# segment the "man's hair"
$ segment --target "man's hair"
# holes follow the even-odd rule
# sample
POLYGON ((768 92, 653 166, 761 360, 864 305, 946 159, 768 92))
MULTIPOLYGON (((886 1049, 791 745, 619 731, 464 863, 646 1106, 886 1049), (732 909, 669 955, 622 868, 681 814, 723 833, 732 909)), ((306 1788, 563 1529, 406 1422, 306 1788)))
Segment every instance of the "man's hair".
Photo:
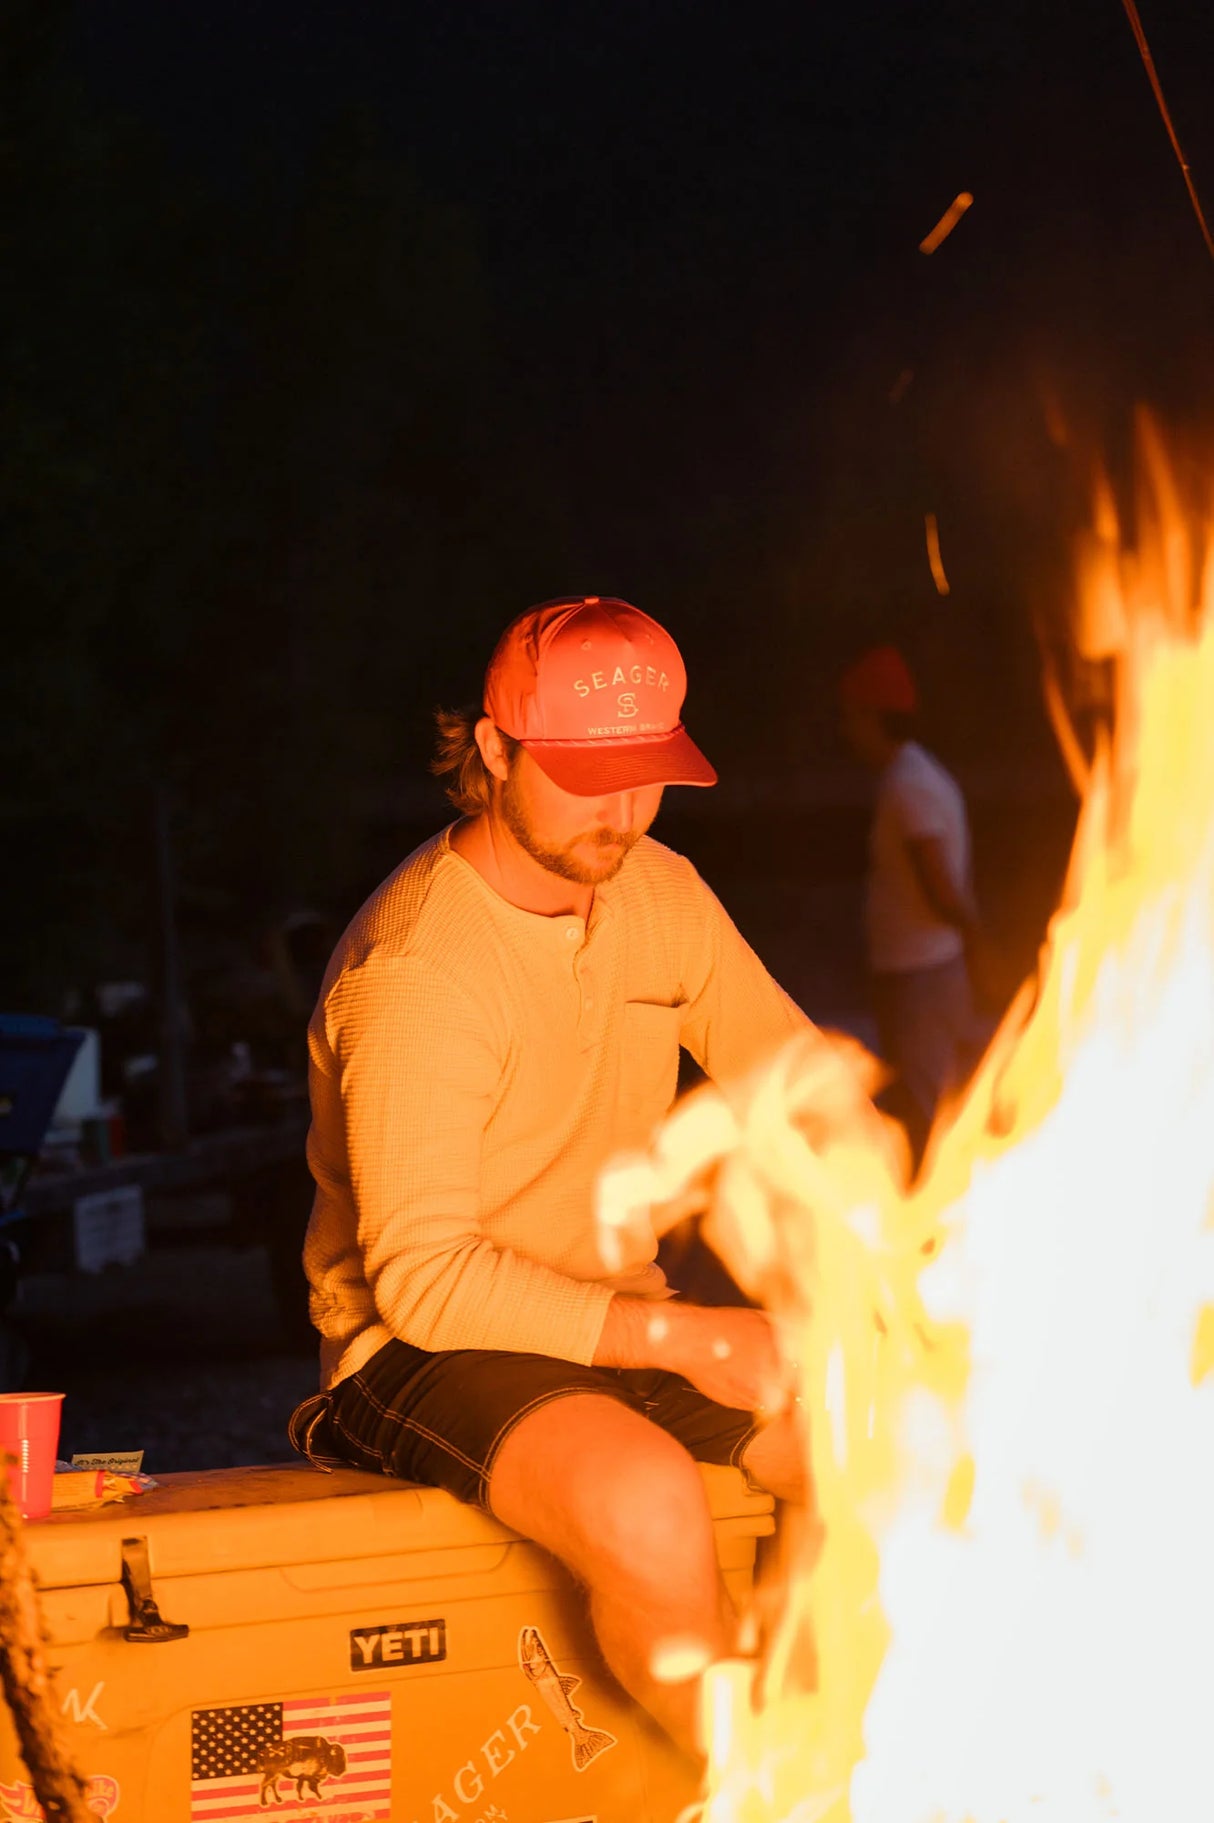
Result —
MULTIPOLYGON (((441 709, 435 710, 436 748, 429 769, 443 784, 444 792, 455 808, 465 815, 476 815, 488 809, 492 798, 493 775, 486 768, 475 738, 475 729, 484 712, 478 707, 467 707, 453 711, 441 709)), ((522 743, 498 729, 508 762, 512 762, 522 743)))

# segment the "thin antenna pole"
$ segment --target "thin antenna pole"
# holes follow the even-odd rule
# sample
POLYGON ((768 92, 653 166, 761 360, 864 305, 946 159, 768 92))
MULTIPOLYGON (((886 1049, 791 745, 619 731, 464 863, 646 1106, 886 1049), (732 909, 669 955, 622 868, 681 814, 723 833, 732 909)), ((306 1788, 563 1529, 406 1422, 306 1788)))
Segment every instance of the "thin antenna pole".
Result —
POLYGON ((1214 239, 1203 212, 1189 165, 1183 154, 1167 105, 1137 8, 1135 0, 1123 0, 1123 4, 1173 149, 1183 174, 1185 185, 1208 252, 1214 260, 1214 239))

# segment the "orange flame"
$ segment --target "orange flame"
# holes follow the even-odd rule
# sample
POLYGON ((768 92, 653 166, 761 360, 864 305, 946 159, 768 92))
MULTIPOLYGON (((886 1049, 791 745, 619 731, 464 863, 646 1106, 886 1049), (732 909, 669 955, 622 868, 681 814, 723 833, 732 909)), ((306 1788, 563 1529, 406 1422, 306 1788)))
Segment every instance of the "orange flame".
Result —
POLYGON ((665 1186, 717 1162, 709 1237, 746 1287, 764 1298, 803 1377, 801 1395, 825 1541, 791 1583, 783 1622, 760 1673, 738 1660, 705 1677, 706 1823, 1199 1823, 1211 1814, 1214 1695, 1214 934, 1214 494, 1196 536, 1155 433, 1146 426, 1136 549, 1126 550, 1107 488, 1081 548, 1077 644, 1112 672, 1110 713, 1084 763, 1087 787, 1066 887, 1035 980, 1023 988, 911 1198, 863 1114, 854 1054, 821 1036, 797 1043, 741 1095, 705 1091, 673 1116, 654 1148, 665 1186))

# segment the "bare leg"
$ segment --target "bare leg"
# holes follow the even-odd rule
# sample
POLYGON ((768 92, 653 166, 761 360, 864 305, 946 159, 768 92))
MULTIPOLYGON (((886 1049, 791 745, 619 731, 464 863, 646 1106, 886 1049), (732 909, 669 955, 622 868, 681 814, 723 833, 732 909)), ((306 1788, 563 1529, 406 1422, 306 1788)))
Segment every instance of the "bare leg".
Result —
POLYGON ((554 1553, 588 1589, 595 1633, 607 1663, 621 1684, 686 1751, 697 1755, 698 1676, 667 1684, 653 1677, 654 1653, 668 1641, 695 1642, 712 1661, 732 1650, 732 1614, 718 1566, 713 1527, 700 1473, 689 1454, 668 1434, 616 1400, 596 1394, 573 1394, 553 1401, 521 1420, 502 1446, 491 1473, 489 1504, 497 1518, 554 1553))
POLYGON ((802 1438, 799 1417, 789 1411, 763 1428, 750 1440, 741 1459, 748 1476, 782 1502, 798 1505, 807 1504, 807 1478, 805 1445, 802 1438))
POLYGON ((807 1443, 799 1414, 788 1412, 754 1436, 742 1458, 747 1474, 779 1500, 776 1534, 759 1542, 755 1581, 754 1614, 769 1673, 774 1671, 778 1685, 790 1680, 802 1688, 817 1688, 817 1654, 804 1599, 804 1586, 797 1590, 796 1578, 810 1576, 821 1549, 824 1534, 808 1480, 807 1443))

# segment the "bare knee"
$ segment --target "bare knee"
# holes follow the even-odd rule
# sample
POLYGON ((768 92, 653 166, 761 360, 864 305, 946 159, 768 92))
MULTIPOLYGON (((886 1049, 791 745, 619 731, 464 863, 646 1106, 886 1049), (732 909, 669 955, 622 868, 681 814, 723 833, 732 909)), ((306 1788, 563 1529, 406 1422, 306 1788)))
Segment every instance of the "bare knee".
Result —
POLYGON ((688 1453, 670 1435, 615 1400, 590 1396, 555 1401, 521 1422, 502 1448, 490 1482, 490 1505, 498 1517, 554 1552, 586 1584, 661 1590, 663 1583, 681 1586, 715 1572, 715 1544, 711 1518, 700 1472, 688 1453))
POLYGON ((799 1416, 787 1413, 756 1433, 742 1455, 742 1465, 752 1480, 779 1499, 798 1506, 812 1505, 812 1488, 808 1465, 809 1441, 799 1416))
POLYGON ((611 1565, 660 1583, 672 1579, 681 1583, 690 1574, 700 1577, 709 1561, 715 1562, 715 1543, 710 1512, 700 1471, 686 1451, 664 1433, 657 1430, 655 1446, 624 1462, 616 1462, 596 1490, 593 1511, 596 1548, 611 1565))

